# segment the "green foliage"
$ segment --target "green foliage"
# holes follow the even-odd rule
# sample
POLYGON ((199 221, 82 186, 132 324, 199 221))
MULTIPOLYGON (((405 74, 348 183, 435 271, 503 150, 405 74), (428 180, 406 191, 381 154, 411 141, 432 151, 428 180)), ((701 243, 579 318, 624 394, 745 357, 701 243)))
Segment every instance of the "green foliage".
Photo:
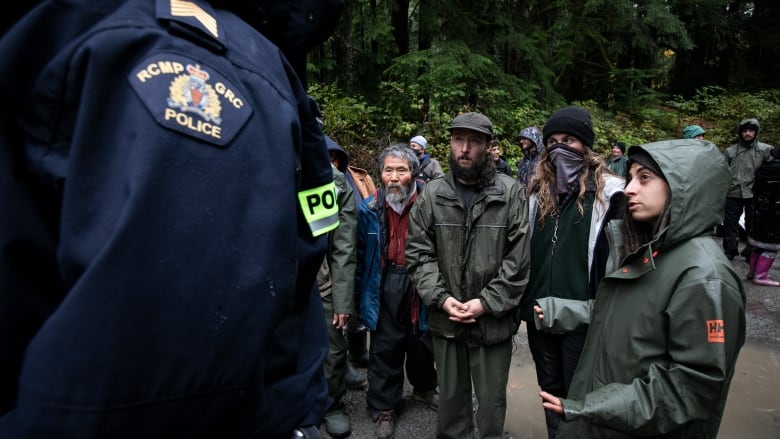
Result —
MULTIPOLYGON (((484 91, 476 102, 490 102, 485 108, 466 105, 456 105, 457 99, 442 86, 441 94, 431 98, 428 104, 421 94, 419 85, 404 86, 402 82, 384 82, 382 92, 390 106, 371 106, 362 97, 346 97, 334 85, 312 84, 308 91, 320 103, 324 116, 324 131, 330 135, 350 153, 352 163, 375 173, 375 160, 381 150, 391 143, 406 142, 414 135, 421 134, 428 138, 430 154, 439 160, 444 168, 448 169, 449 135, 447 129, 453 117, 462 112, 479 111, 490 117, 504 156, 513 170, 523 155, 519 145, 515 143, 517 134, 527 126, 536 126, 542 129, 547 117, 557 108, 543 108, 531 100, 529 104, 519 105, 512 100, 510 91, 492 89, 486 84, 481 84, 479 89, 484 91)), ((698 124, 707 131, 706 139, 723 148, 735 142, 737 125, 743 118, 754 117, 761 123, 760 141, 780 146, 780 90, 767 90, 755 93, 731 93, 720 87, 706 87, 697 91, 693 98, 688 100, 678 96, 671 97, 662 105, 641 107, 631 112, 610 110, 593 100, 572 102, 590 111, 593 120, 595 136, 594 149, 608 159, 613 141, 623 141, 629 146, 680 137, 683 128, 690 124, 698 124)), ((462 87, 460 93, 467 93, 462 87)))
POLYGON ((434 116, 442 112, 449 113, 462 107, 485 108, 502 104, 514 99, 531 99, 536 89, 533 85, 505 75, 491 58, 472 51, 465 43, 458 42, 440 44, 435 48, 410 53, 396 58, 386 71, 386 79, 381 88, 381 96, 383 104, 402 114, 416 113, 422 123, 434 122, 434 116))
POLYGON ((636 3, 619 0, 487 0, 476 2, 467 0, 398 2, 394 0, 353 0, 345 3, 343 19, 335 35, 309 57, 310 91, 324 108, 325 130, 349 151, 353 162, 373 171, 376 154, 389 143, 403 142, 420 133, 429 139, 429 150, 445 167, 449 149, 447 128, 455 114, 476 110, 490 117, 507 161, 513 166, 523 156, 514 138, 521 129, 533 125, 541 127, 553 110, 574 101, 591 111, 596 135, 595 149, 606 156, 613 141, 622 140, 629 145, 680 137, 683 126, 696 123, 708 130, 706 138, 723 147, 734 142, 736 124, 744 117, 757 117, 761 123, 760 140, 780 144, 780 90, 756 90, 780 85, 776 57, 780 28, 775 23, 776 1, 736 2, 728 0, 644 0, 636 3))
POLYGON ((323 118, 323 131, 336 141, 350 155, 350 163, 367 170, 375 177, 375 163, 377 155, 385 145, 379 139, 382 135, 383 130, 378 128, 379 122, 384 116, 384 112, 378 108, 370 105, 361 97, 345 96, 335 85, 315 84, 309 85, 308 92, 319 104, 323 118))
POLYGON ((736 129, 741 120, 747 118, 757 118, 761 124, 760 141, 780 146, 780 90, 774 89, 761 91, 756 93, 734 93, 717 86, 708 86, 698 90, 690 100, 686 101, 677 96, 666 104, 677 110, 678 120, 675 132, 680 133, 684 127, 690 124, 697 124, 703 127, 707 132, 706 139, 724 148, 735 142, 737 134, 736 129))

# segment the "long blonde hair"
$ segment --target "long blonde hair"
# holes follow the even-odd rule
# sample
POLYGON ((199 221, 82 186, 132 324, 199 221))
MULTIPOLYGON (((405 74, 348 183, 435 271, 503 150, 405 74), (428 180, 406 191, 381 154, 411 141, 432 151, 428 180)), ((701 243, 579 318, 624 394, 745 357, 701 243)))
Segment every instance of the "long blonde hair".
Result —
MULTIPOLYGON (((536 220, 542 225, 543 219, 558 212, 558 203, 556 191, 556 169, 550 159, 547 148, 543 149, 535 173, 528 186, 528 195, 535 193, 538 207, 536 220)), ((594 181, 596 202, 605 207, 604 190, 605 184, 604 174, 609 172, 607 164, 603 158, 589 148, 585 148, 584 170, 579 179, 579 188, 576 201, 581 219, 584 215, 583 198, 588 189, 588 181, 594 181)))

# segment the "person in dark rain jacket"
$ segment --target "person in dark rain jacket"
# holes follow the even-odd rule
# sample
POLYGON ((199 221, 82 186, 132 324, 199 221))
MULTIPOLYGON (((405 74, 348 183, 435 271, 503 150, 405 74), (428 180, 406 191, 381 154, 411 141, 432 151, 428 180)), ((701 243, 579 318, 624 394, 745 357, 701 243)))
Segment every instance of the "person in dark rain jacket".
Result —
POLYGON ((740 122, 737 129, 738 141, 724 150, 723 154, 729 166, 732 177, 731 184, 727 190, 728 194, 726 199, 723 216, 724 236, 722 244, 725 253, 730 260, 739 253, 748 261, 752 250, 748 241, 741 252, 739 250, 739 219, 744 213, 744 227, 746 234, 750 234, 753 221, 753 195, 752 188, 756 170, 769 157, 773 146, 759 141, 760 127, 759 121, 754 118, 746 118, 740 122))
POLYGON ((450 126, 450 171, 442 178, 430 181, 412 208, 406 251, 409 272, 428 311, 428 325, 432 336, 440 393, 437 423, 437 438, 466 438, 475 436, 475 418, 480 438, 502 437, 506 414, 506 393, 512 349, 512 338, 519 328, 519 301, 525 290, 529 263, 528 238, 528 209, 523 188, 508 176, 497 173, 490 163, 489 144, 493 137, 493 125, 489 118, 479 113, 471 112, 456 116, 450 126), (473 414, 472 391, 479 404, 473 414))
POLYGON ((590 324, 587 340, 567 397, 561 398, 542 391, 544 407, 564 415, 557 438, 600 439, 644 437, 716 439, 740 348, 745 342, 745 292, 736 272, 711 236, 713 227, 719 222, 731 176, 726 162, 713 143, 696 140, 672 140, 632 147, 629 151, 629 174, 624 192, 628 200, 624 220, 612 222, 607 226, 612 250, 607 274, 600 285, 593 307, 553 307, 551 302, 539 299, 536 311, 536 325, 561 328, 590 324))

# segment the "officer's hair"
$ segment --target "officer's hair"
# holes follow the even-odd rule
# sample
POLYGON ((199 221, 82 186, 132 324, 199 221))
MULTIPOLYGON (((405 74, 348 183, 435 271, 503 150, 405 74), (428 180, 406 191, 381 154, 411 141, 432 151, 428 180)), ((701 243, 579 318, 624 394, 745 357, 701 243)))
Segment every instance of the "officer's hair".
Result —
POLYGON ((398 144, 393 144, 387 147, 380 153, 378 161, 378 171, 380 176, 383 171, 385 161, 387 157, 393 157, 408 161, 407 162, 411 170, 412 176, 417 176, 420 171, 420 164, 415 151, 409 147, 409 145, 405 143, 396 143, 398 144))

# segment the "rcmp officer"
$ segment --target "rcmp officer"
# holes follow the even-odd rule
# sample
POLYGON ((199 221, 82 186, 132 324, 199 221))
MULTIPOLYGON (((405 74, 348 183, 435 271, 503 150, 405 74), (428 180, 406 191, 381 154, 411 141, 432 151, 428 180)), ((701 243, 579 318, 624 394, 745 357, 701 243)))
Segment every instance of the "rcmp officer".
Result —
POLYGON ((0 438, 60 438, 255 437, 270 438, 311 437, 328 403, 321 365, 328 345, 314 278, 325 251, 325 234, 338 225, 330 161, 312 104, 290 62, 334 25, 323 17, 338 17, 338 10, 319 11, 337 2, 295 2, 296 8, 261 7, 263 17, 244 15, 260 2, 237 0, 60 0, 43 2, 3 35, 0 45, 3 106, 0 121, 0 319, 0 438), (304 14, 310 27, 279 25, 301 20, 304 14), (285 54, 269 40, 286 41, 285 54), (294 29, 297 38, 285 38, 286 29, 294 29))

